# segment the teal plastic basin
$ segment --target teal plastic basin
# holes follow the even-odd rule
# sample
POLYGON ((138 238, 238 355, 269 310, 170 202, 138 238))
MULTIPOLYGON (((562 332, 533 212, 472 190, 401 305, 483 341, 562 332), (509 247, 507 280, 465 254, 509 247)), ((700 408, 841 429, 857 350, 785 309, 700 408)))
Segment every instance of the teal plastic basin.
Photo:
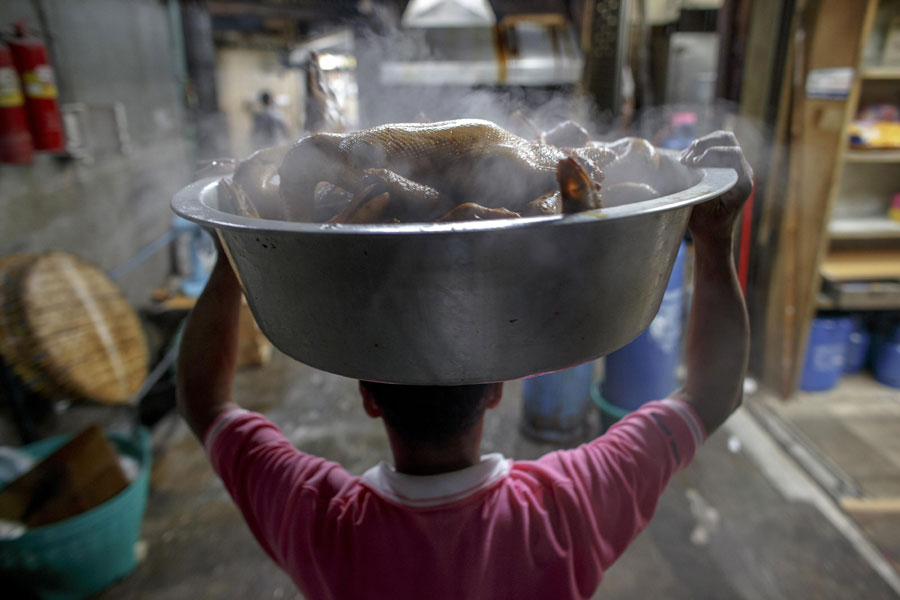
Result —
POLYGON ((631 411, 614 405, 605 400, 600 391, 602 381, 597 381, 592 384, 591 389, 591 398, 597 408, 600 410, 602 431, 605 432, 614 424, 629 414, 631 411))
MULTIPOLYGON (((37 598, 47 600, 75 600, 95 594, 134 569, 137 563, 135 548, 147 502, 151 457, 149 433, 141 427, 133 436, 114 434, 107 436, 121 452, 140 461, 139 475, 127 488, 103 504, 67 520, 33 529, 13 540, 0 540, 0 580, 15 587, 10 597, 37 598)), ((69 440, 72 436, 59 436, 25 446, 21 449, 38 460, 46 457, 69 440)))

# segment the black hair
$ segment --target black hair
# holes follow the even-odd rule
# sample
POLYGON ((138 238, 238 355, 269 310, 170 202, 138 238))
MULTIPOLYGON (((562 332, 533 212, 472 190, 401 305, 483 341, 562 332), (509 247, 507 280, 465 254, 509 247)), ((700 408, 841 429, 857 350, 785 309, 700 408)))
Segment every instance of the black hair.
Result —
POLYGON ((444 441, 468 431, 481 419, 486 409, 494 384, 481 384, 458 386, 422 386, 390 384, 361 381, 362 386, 367 389, 382 412, 383 419, 402 439, 412 441, 444 441))
POLYGON ((263 91, 260 95, 260 101, 263 105, 268 106, 271 104, 271 96, 269 92, 267 91, 263 91))

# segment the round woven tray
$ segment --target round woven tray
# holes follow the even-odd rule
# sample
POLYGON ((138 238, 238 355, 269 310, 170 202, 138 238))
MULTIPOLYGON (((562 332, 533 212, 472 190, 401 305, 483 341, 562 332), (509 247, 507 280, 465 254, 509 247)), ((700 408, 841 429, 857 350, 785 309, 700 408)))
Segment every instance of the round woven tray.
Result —
POLYGON ((116 285, 99 269, 72 255, 55 252, 41 255, 13 255, 0 261, 0 354, 31 390, 50 395, 63 394, 104 403, 125 403, 138 391, 147 374, 148 350, 139 319, 116 285))

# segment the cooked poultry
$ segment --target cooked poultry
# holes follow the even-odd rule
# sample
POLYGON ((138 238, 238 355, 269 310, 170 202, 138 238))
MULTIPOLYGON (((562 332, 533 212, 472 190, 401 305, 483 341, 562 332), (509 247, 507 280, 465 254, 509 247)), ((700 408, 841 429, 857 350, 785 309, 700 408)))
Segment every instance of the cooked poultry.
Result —
POLYGON ((283 207, 279 193, 279 186, 275 179, 283 159, 289 148, 288 144, 263 149, 253 153, 250 157, 239 163, 229 183, 224 185, 225 179, 220 180, 219 190, 223 193, 225 204, 232 202, 237 209, 236 213, 244 216, 268 218, 283 218, 283 207))
POLYGON ((330 220, 346 208, 346 206, 353 200, 353 195, 336 185, 323 181, 318 184, 314 193, 314 207, 313 220, 316 222, 325 222, 330 220))
POLYGON ((602 207, 640 201, 671 193, 664 183, 676 180, 681 184, 689 174, 673 175, 673 158, 660 156, 650 143, 640 138, 625 138, 609 143, 590 141, 586 131, 571 120, 536 136, 541 141, 529 141, 485 120, 466 119, 449 121, 384 125, 351 133, 318 133, 307 136, 288 149, 283 147, 261 150, 240 164, 231 183, 220 185, 223 208, 240 214, 303 221, 341 223, 395 223, 548 216, 585 211, 602 207))
POLYGON ((392 200, 392 217, 403 222, 426 221, 432 221, 445 214, 456 206, 454 202, 433 188, 410 180, 387 169, 369 169, 365 171, 363 180, 365 185, 374 185, 379 192, 388 193, 392 200))
POLYGON ((607 144, 605 148, 612 151, 616 154, 616 168, 607 174, 605 181, 607 185, 626 182, 646 181, 647 176, 656 172, 660 165, 660 156, 655 147, 643 138, 626 137, 607 144))
POLYGON ((237 185, 231 179, 223 178, 218 181, 217 192, 219 204, 219 209, 237 215, 253 218, 259 218, 260 216, 254 204, 249 198, 242 188, 237 185))
POLYGON ((518 218, 520 214, 504 208, 489 208, 476 203, 468 202, 458 206, 437 220, 439 222, 452 222, 478 220, 518 218))
POLYGON ((544 143, 553 145, 562 148, 580 148, 586 146, 589 141, 589 134, 584 128, 574 121, 568 120, 559 124, 541 135, 541 139, 544 143))
MULTIPOLYGON (((289 144, 259 150, 246 159, 237 163, 231 180, 220 179, 219 188, 221 207, 235 214, 257 218, 282 219, 286 216, 279 192, 279 184, 276 177, 285 155, 290 148, 289 144)), ((305 106, 305 123, 307 131, 313 132, 330 131, 339 131, 343 129, 336 96, 327 83, 318 62, 318 54, 311 52, 306 64, 307 86, 307 96, 305 106)), ((337 208, 331 208, 341 199, 341 190, 329 189, 327 195, 318 194, 309 197, 314 199, 311 209, 316 220, 325 221, 343 208, 346 201, 337 208), (325 213, 327 218, 318 218, 325 213)), ((226 159, 218 159, 206 167, 210 171, 220 168, 226 159)), ((353 194, 346 193, 348 202, 353 194)))
MULTIPOLYGON (((488 208, 505 208, 517 212, 533 199, 558 189, 556 175, 558 164, 570 156, 562 150, 550 145, 526 141, 490 122, 481 120, 457 120, 425 124, 417 123, 386 125, 348 134, 317 134, 300 140, 287 154, 280 170, 281 194, 289 218, 302 221, 311 220, 310 203, 302 200, 312 197, 317 184, 324 180, 356 194, 365 187, 364 172, 372 168, 388 169, 399 176, 438 190, 457 204, 474 200, 488 208)), ((599 169, 589 159, 585 158, 592 171, 599 169)))
POLYGON ((561 192, 557 191, 552 193, 546 194, 528 203, 522 211, 522 216, 542 216, 562 214, 562 199, 561 192))
POLYGON ((344 209, 344 210, 328 222, 347 224, 380 223, 389 223, 395 221, 386 215, 391 200, 390 194, 386 192, 380 192, 375 184, 373 184, 360 191, 344 209))
POLYGON ((566 214, 585 211, 601 206, 600 197, 600 184, 591 179, 574 158, 570 158, 560 161, 557 172, 557 178, 560 189, 562 204, 562 212, 566 214))

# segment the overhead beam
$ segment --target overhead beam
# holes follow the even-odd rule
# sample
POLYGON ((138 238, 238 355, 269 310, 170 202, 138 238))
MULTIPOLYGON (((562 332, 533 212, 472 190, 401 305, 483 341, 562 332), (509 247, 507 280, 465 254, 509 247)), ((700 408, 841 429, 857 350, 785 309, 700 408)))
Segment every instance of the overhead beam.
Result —
POLYGON ((252 2, 247 0, 215 0, 207 2, 209 13, 214 16, 234 17, 239 16, 251 16, 263 18, 275 18, 301 20, 311 20, 332 19, 340 17, 349 17, 357 15, 356 3, 339 0, 332 0, 328 2, 320 2, 309 0, 287 3, 252 2))

